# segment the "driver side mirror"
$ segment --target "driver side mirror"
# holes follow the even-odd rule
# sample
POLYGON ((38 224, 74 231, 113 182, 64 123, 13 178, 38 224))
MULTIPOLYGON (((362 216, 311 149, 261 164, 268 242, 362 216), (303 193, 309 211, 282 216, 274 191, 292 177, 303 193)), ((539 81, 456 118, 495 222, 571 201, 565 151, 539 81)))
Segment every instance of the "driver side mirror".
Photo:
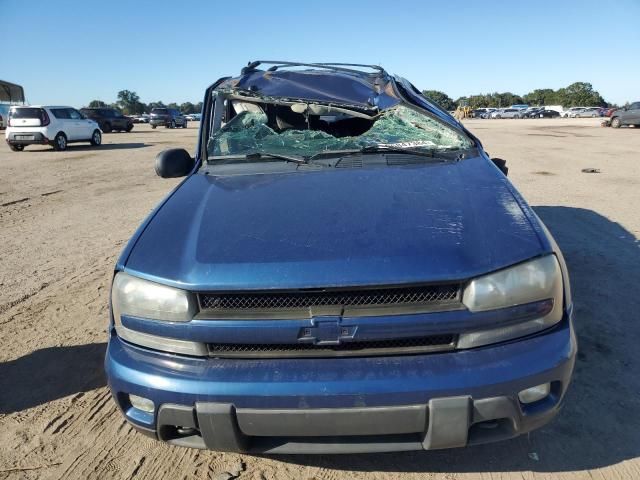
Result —
POLYGON ((185 176, 192 171, 195 165, 195 159, 191 157, 187 151, 183 149, 168 149, 161 152, 156 156, 155 167, 155 171, 157 175, 163 178, 173 178, 185 176))
POLYGON ((506 176, 508 175, 508 168, 506 165, 506 160, 505 160, 498 158, 492 158, 491 160, 498 169, 506 176))

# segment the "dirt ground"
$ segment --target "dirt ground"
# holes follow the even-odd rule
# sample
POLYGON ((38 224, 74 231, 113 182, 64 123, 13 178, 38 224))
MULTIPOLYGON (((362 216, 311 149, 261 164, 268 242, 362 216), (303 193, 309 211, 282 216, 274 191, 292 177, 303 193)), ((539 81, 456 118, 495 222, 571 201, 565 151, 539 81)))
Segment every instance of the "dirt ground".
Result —
POLYGON ((493 156, 507 159, 512 180, 553 233, 565 254, 572 278, 580 351, 574 379, 563 412, 550 425, 528 436, 496 444, 456 450, 375 455, 255 457, 170 447, 141 436, 126 425, 109 395, 102 369, 106 338, 108 290, 115 259, 140 222, 177 181, 157 178, 152 169, 156 152, 179 145, 193 151, 197 130, 193 124, 188 130, 151 129, 137 124, 133 132, 107 134, 100 149, 76 144, 62 154, 43 147, 32 147, 21 153, 12 153, 3 141, 0 150, 0 479, 218 479, 443 479, 640 479, 640 256, 640 129, 600 129, 597 119, 556 119, 552 120, 470 120, 466 123, 493 156), (581 173, 583 168, 598 168, 600 173, 581 173))

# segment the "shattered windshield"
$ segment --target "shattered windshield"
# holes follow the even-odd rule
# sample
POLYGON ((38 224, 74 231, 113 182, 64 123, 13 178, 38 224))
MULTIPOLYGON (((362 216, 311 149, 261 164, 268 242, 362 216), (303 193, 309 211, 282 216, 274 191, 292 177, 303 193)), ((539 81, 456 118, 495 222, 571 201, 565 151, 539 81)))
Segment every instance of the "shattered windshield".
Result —
POLYGON ((374 147, 386 147, 420 149, 445 149, 449 150, 470 148, 473 144, 469 138, 428 116, 403 105, 399 105, 372 116, 358 112, 324 105, 297 103, 286 105, 263 104, 233 101, 228 103, 228 121, 210 136, 207 147, 209 157, 245 155, 260 153, 285 154, 309 157, 326 151, 347 150, 358 150, 374 147))

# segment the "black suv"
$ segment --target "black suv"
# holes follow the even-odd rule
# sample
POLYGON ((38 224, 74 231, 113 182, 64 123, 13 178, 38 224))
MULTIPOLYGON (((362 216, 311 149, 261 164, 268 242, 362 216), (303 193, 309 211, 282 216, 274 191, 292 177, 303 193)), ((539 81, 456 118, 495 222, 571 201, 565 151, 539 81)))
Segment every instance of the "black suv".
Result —
POLYGON ((174 128, 178 127, 187 128, 187 118, 180 112, 176 109, 170 108, 154 108, 151 112, 150 126, 155 129, 158 126, 164 126, 168 128, 174 128))
POLYGON ((133 128, 133 121, 115 109, 111 108, 82 108, 80 111, 87 117, 97 122, 104 133, 109 133, 112 131, 125 131, 130 132, 133 128))

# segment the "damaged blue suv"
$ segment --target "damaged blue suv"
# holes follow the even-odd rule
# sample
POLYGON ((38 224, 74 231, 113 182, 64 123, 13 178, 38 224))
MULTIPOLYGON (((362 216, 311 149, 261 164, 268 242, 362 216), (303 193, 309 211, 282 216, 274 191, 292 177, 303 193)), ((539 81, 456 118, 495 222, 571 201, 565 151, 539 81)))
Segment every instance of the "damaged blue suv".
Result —
POLYGON ((446 112, 423 97, 411 83, 376 66, 253 61, 237 77, 220 79, 206 90, 195 159, 182 149, 165 150, 156 158, 156 172, 163 177, 186 177, 140 226, 116 264, 111 293, 110 336, 105 363, 110 389, 126 420, 142 433, 174 445, 251 453, 348 453, 450 448, 507 439, 543 426, 558 413, 572 374, 577 347, 572 324, 573 308, 565 260, 549 232, 506 177, 505 161, 489 158, 479 140, 446 112))

